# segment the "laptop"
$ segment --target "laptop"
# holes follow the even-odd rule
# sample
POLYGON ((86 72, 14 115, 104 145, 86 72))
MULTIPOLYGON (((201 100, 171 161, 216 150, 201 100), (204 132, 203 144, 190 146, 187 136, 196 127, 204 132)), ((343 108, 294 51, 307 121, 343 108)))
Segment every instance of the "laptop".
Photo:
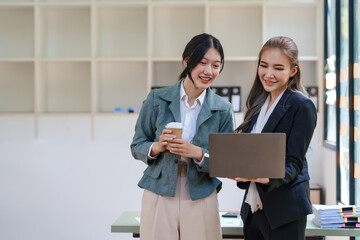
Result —
POLYGON ((280 133, 211 133, 209 136, 209 173, 211 177, 232 177, 255 178, 281 178, 285 177, 285 163, 286 141, 286 133, 280 133))

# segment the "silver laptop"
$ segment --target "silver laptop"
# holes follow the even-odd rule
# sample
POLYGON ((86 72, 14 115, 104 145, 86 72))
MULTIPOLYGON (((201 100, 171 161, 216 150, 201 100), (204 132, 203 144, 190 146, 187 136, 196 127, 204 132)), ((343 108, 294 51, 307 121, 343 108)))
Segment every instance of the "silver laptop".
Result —
POLYGON ((209 165, 210 177, 232 177, 255 178, 281 178, 285 177, 285 162, 286 140, 286 133, 262 133, 258 134, 250 133, 211 133, 209 136, 209 155, 210 159, 209 165))

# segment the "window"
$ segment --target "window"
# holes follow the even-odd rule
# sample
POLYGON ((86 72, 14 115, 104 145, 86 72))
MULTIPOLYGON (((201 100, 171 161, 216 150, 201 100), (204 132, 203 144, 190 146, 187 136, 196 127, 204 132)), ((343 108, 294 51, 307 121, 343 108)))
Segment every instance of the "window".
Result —
POLYGON ((339 62, 340 62, 339 85, 338 90, 340 95, 338 104, 339 108, 339 122, 340 126, 339 133, 339 165, 340 169, 339 173, 340 181, 340 189, 339 187, 340 195, 340 202, 346 204, 350 204, 350 191, 349 187, 350 183, 350 159, 349 155, 350 155, 349 149, 350 145, 350 137, 349 100, 349 0, 341 0, 340 17, 340 57, 339 62))
POLYGON ((336 74, 335 70, 336 45, 336 21, 335 0, 326 0, 327 7, 325 7, 326 14, 325 15, 326 18, 325 23, 325 58, 326 62, 325 69, 325 139, 329 144, 334 145, 336 144, 336 74))
MULTIPOLYGON (((355 204, 360 206, 360 190, 356 190, 360 188, 360 48, 359 44, 360 38, 360 0, 354 0, 354 33, 353 37, 354 47, 353 69, 354 89, 354 146, 354 174, 355 204)), ((360 240, 360 237, 356 237, 357 240, 360 240)))
POLYGON ((359 0, 325 0, 325 7, 325 92, 325 133, 324 138, 325 142, 335 144, 337 153, 337 201, 344 204, 355 204, 360 205, 360 47, 358 43, 360 42, 359 34, 360 28, 360 7, 359 0))

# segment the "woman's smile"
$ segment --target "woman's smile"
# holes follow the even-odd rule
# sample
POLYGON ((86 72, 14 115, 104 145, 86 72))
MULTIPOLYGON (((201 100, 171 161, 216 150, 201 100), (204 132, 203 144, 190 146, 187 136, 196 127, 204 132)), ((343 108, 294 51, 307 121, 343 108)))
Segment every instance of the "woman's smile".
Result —
POLYGON ((268 86, 272 86, 276 83, 269 80, 264 80, 265 84, 268 86))
POLYGON ((201 81, 201 82, 207 84, 212 78, 209 76, 201 76, 199 77, 201 81))

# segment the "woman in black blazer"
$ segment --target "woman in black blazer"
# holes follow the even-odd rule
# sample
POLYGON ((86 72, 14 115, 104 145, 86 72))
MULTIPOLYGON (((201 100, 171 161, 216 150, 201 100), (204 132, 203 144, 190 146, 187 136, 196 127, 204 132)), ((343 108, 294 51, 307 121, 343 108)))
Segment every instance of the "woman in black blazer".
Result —
POLYGON ((279 179, 259 178, 255 179, 243 178, 234 178, 237 182, 238 187, 246 190, 241 210, 241 214, 244 224, 244 235, 246 240, 296 240, 305 239, 305 232, 307 217, 312 211, 310 198, 308 164, 305 156, 316 125, 317 115, 314 105, 311 100, 306 97, 301 81, 300 70, 298 62, 298 49, 293 40, 287 37, 274 37, 267 41, 260 52, 256 77, 246 103, 247 109, 243 123, 235 131, 240 132, 250 132, 254 133, 275 132, 286 134, 286 159, 285 178, 279 179))

